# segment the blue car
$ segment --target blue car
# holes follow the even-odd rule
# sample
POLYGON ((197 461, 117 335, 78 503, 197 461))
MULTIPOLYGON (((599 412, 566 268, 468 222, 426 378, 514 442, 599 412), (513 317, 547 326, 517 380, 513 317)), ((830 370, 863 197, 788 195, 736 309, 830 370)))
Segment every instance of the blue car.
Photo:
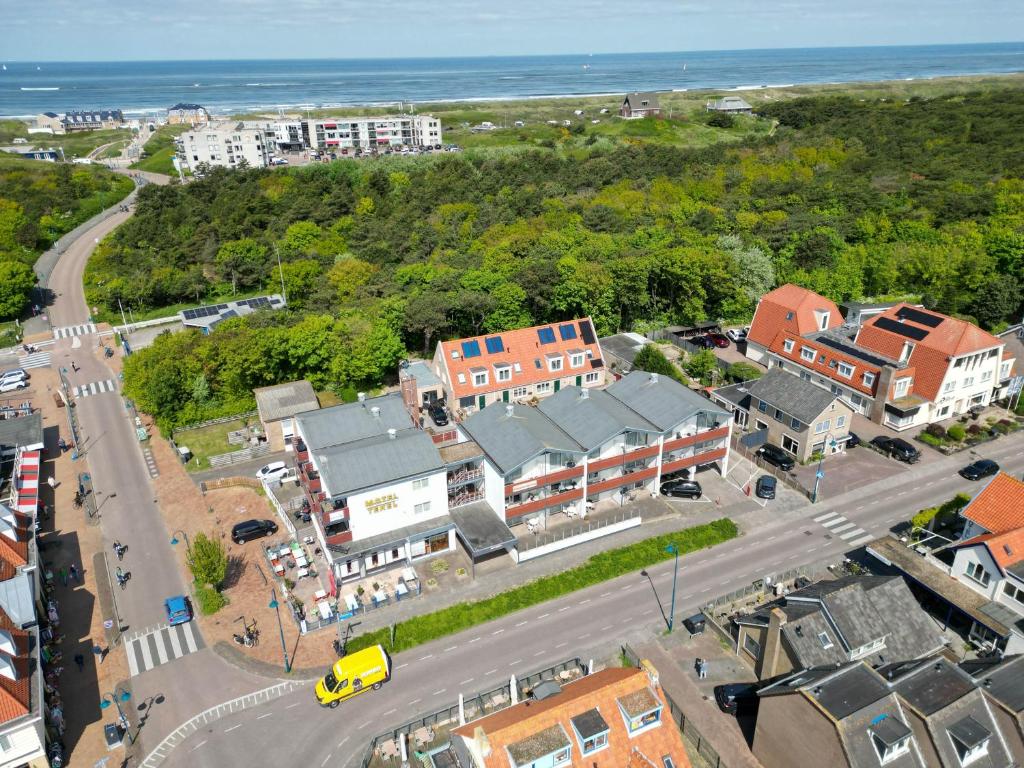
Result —
POLYGON ((190 603, 186 597, 180 595, 165 599, 165 607, 168 623, 172 626, 189 622, 193 616, 192 609, 190 603))

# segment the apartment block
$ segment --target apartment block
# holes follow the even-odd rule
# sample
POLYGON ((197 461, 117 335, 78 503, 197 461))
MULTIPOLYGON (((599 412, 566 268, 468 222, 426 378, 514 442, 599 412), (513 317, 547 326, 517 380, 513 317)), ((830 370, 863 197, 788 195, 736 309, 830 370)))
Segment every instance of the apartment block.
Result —
POLYGON ((255 168, 267 167, 269 160, 267 140, 262 129, 247 127, 243 122, 231 122, 211 123, 196 128, 181 135, 178 140, 179 156, 190 171, 194 173, 203 165, 236 168, 245 166, 255 168))
POLYGON ((348 149, 372 150, 393 147, 440 147, 442 143, 442 130, 440 118, 430 115, 399 115, 387 116, 331 117, 311 119, 302 122, 305 144, 309 148, 327 152, 348 149))

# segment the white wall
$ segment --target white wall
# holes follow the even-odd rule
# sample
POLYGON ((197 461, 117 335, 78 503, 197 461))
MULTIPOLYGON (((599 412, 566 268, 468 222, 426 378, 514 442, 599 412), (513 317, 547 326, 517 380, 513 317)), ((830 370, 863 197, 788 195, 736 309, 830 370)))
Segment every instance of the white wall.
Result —
POLYGON ((347 497, 351 529, 356 540, 381 534, 447 514, 447 473, 443 470, 427 476, 428 484, 426 488, 413 490, 413 480, 408 480, 378 488, 371 491, 351 494, 347 497), (369 512, 366 503, 395 495, 395 508, 369 512), (430 505, 429 511, 418 515, 414 512, 415 505, 428 501, 430 505))
POLYGON ((485 500, 497 514, 500 519, 504 520, 504 502, 505 498, 504 489, 505 484, 503 475, 499 473, 489 460, 485 458, 482 463, 484 471, 484 480, 485 500))
POLYGON ((984 544, 975 546, 963 548, 957 551, 951 571, 951 575, 965 585, 992 600, 1001 588, 1002 577, 999 569, 984 544), (966 574, 967 566, 972 563, 980 563, 988 572, 990 580, 987 588, 966 574))
MULTIPOLYGON (((0 753, 0 768, 14 768, 40 758, 45 758, 43 727, 43 722, 41 718, 26 718, 24 722, 19 722, 13 727, 0 731, 5 736, 11 741, 11 748, 0 753)), ((46 765, 45 761, 40 764, 46 765)))

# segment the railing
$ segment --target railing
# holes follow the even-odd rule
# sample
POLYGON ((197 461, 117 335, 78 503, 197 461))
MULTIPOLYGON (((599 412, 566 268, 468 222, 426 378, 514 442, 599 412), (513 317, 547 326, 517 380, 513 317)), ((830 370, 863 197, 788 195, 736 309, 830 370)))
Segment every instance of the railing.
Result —
POLYGON ((253 418, 258 417, 258 411, 250 411, 244 413, 222 417, 201 422, 182 427, 177 427, 172 431, 172 435, 182 432, 232 421, 238 419, 253 418))
POLYGON ((393 598, 389 596, 384 602, 376 603, 372 599, 367 602, 360 601, 356 609, 341 611, 342 603, 338 603, 330 618, 324 619, 317 613, 313 614, 307 613, 301 621, 294 610, 290 612, 301 633, 307 634, 316 631, 358 618, 376 610, 383 609, 407 600, 416 598, 422 595, 422 587, 418 578, 414 588, 401 597, 396 592, 393 598))
POLYGON ((673 440, 666 440, 663 445, 663 452, 667 452, 710 440, 714 440, 727 437, 729 433, 729 425, 726 426, 708 430, 691 435, 687 435, 673 440))
POLYGON ((471 469, 467 468, 454 472, 448 474, 447 483, 449 488, 458 485, 483 477, 484 474, 483 467, 471 469))
POLYGON ((479 501, 484 498, 484 493, 481 491, 472 492, 470 490, 448 496, 449 507, 454 508, 479 501))
POLYGON ((582 499, 583 493, 582 488, 578 488, 567 491, 549 495, 549 496, 506 507, 506 517, 513 516, 519 516, 560 504, 562 504, 582 499))
POLYGON ((584 467, 580 464, 575 466, 562 468, 536 477, 505 485, 505 495, 509 496, 518 491, 530 490, 566 480, 582 477, 584 467))
POLYGON ((237 451, 209 457, 209 461, 211 468, 218 468, 248 461, 255 458, 268 454, 270 451, 269 443, 261 443, 261 444, 237 451))
POLYGON ((615 525, 631 519, 640 518, 641 512, 636 506, 624 507, 618 512, 611 516, 587 521, 574 525, 560 527, 550 533, 542 532, 528 538, 517 538, 517 550, 522 553, 560 541, 582 535, 591 531, 615 525))

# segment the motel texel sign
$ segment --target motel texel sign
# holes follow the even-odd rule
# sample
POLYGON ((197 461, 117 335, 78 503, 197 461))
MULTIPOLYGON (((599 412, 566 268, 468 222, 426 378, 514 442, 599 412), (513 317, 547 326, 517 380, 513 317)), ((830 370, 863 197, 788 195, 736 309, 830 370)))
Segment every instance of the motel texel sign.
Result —
POLYGON ((392 493, 372 498, 366 500, 365 505, 366 511, 371 514, 398 508, 397 494, 392 493))

